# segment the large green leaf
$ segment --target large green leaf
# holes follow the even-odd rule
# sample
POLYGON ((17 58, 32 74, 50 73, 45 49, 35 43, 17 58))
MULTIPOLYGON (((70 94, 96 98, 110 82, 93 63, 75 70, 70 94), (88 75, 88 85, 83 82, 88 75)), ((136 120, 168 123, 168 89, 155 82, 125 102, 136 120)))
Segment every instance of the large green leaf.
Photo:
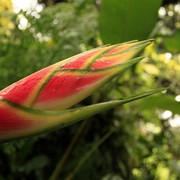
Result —
POLYGON ((139 1, 131 0, 103 0, 101 8, 100 13, 99 23, 101 36, 104 43, 114 43, 126 41, 134 39, 138 39, 139 40, 147 38, 150 33, 151 33, 154 26, 156 22, 158 13, 158 10, 161 4, 162 0, 137 0, 139 1))

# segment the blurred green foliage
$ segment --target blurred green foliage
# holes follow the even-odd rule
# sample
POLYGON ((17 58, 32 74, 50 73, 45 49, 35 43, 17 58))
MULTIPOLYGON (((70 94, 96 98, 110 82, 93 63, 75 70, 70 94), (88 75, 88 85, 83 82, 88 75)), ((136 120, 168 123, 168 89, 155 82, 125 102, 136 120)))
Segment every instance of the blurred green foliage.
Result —
POLYGON ((12 19, 15 27, 12 31, 10 35, 6 36, 0 35, 2 36, 0 40, 2 48, 0 54, 1 78, 1 88, 2 88, 33 72, 38 70, 60 60, 81 52, 83 50, 89 49, 93 47, 94 39, 97 35, 97 13, 93 7, 88 7, 80 12, 70 3, 62 3, 62 4, 50 7, 42 11, 41 14, 38 14, 32 10, 28 12, 21 12, 16 15, 12 14, 8 17, 12 19), (26 22, 23 24, 24 20, 26 22))
POLYGON ((94 180, 129 179, 146 180, 155 179, 166 180, 170 179, 174 180, 180 178, 180 156, 179 152, 180 144, 179 134, 180 129, 177 125, 180 120, 180 104, 178 98, 180 94, 180 53, 179 49, 180 13, 180 4, 169 5, 161 8, 159 0, 155 6, 150 2, 142 7, 137 5, 145 1, 136 1, 136 6, 133 6, 133 2, 119 9, 113 3, 120 4, 118 0, 110 1, 106 0, 102 2, 108 4, 108 9, 98 1, 91 0, 87 1, 78 0, 61 3, 44 8, 40 13, 35 10, 20 11, 17 15, 9 11, 4 12, 7 22, 11 24, 7 31, 0 31, 0 69, 1 89, 18 80, 40 69, 65 58, 100 45, 107 42, 112 43, 127 40, 133 38, 154 38, 155 42, 147 48, 143 53, 147 58, 141 63, 129 70, 121 74, 108 85, 101 89, 92 96, 83 101, 79 106, 100 102, 112 99, 122 98, 137 94, 146 90, 173 84, 173 86, 161 95, 156 96, 123 106, 95 116, 89 119, 83 124, 79 123, 55 132, 22 140, 18 140, 0 145, 0 180, 33 180, 55 179, 53 175, 57 173, 60 179, 94 180), (120 23, 123 18, 133 23, 120 23), (139 8, 150 15, 144 16, 140 10, 135 8, 139 8), (131 5, 131 16, 126 13, 131 5), (143 15, 142 21, 137 19, 143 15), (109 17, 109 11, 114 13, 109 17), (112 28, 108 22, 112 22, 112 28), (154 17, 159 13, 158 18, 154 17), (115 133, 112 128, 116 129, 115 133))

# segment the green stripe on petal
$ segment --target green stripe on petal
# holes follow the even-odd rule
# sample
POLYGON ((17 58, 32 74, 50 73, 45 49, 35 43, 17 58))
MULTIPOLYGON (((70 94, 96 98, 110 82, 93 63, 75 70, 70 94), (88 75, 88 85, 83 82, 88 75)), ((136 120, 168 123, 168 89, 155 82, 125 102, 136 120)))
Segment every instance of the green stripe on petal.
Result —
POLYGON ((110 67, 101 69, 91 70, 93 69, 85 70, 74 69, 68 70, 64 70, 60 71, 59 78, 57 73, 50 83, 43 90, 42 94, 34 105, 34 107, 38 109, 51 110, 56 110, 65 109, 69 108, 89 96, 99 88, 103 86, 106 82, 110 81, 115 75, 120 73, 121 71, 126 69, 133 65, 142 60, 142 57, 139 57, 127 62, 110 67), (56 82, 57 81, 64 83, 62 85, 58 85, 54 91, 52 88, 54 85, 52 84, 56 82), (62 74, 66 75, 66 78, 62 77, 62 74), (48 98, 47 99, 46 94, 50 94, 48 98), (65 88, 60 88, 63 87, 65 88))

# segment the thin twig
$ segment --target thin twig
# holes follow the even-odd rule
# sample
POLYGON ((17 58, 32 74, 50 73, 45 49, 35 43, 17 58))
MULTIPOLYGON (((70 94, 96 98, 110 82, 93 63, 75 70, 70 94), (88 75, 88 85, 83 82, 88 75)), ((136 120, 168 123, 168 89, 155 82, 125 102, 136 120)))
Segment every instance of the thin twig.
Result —
POLYGON ((85 121, 81 123, 81 125, 75 135, 71 141, 69 145, 65 151, 65 152, 62 157, 62 159, 60 159, 55 168, 51 176, 50 175, 50 180, 58 180, 61 173, 63 169, 63 168, 67 161, 71 153, 78 141, 81 136, 86 128, 85 128, 89 122, 90 121, 85 121))
POLYGON ((74 177, 78 171, 83 165, 86 161, 99 147, 101 145, 116 131, 116 128, 111 129, 108 133, 107 133, 99 140, 95 143, 93 147, 86 153, 85 154, 79 161, 79 162, 72 172, 64 179, 66 180, 73 180, 74 178, 74 177))

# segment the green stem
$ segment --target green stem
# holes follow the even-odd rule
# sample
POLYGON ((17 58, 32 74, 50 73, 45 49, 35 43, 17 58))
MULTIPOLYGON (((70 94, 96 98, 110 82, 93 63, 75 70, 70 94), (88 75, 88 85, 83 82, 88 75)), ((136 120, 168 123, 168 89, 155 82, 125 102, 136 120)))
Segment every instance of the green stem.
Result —
POLYGON ((61 173, 72 151, 76 145, 81 136, 86 128, 89 122, 90 121, 85 121, 81 123, 81 125, 75 135, 72 139, 69 145, 65 151, 65 152, 62 157, 57 164, 51 176, 50 175, 50 180, 58 180, 61 173))
POLYGON ((83 165, 88 159, 99 147, 100 146, 117 130, 118 129, 114 128, 112 129, 107 133, 98 141, 97 141, 91 149, 79 160, 79 162, 72 172, 64 179, 66 180, 70 180, 74 179, 74 178, 76 174, 83 165))

